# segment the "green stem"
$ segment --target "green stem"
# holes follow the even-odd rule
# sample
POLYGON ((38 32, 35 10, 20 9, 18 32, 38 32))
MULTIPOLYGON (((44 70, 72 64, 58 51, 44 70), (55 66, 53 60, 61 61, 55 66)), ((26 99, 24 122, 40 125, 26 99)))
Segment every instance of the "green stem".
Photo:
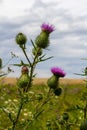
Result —
POLYGON ((30 75, 29 83, 28 84, 26 90, 27 93, 28 91, 28 90, 31 86, 32 85, 33 73, 37 63, 39 63, 35 61, 38 59, 38 54, 39 50, 38 50, 33 60, 33 62, 31 66, 30 75))
POLYGON ((87 115, 87 100, 85 103, 84 114, 84 119, 86 119, 87 115))
POLYGON ((13 125, 12 130, 15 130, 16 125, 18 122, 19 117, 22 109, 23 104, 22 99, 21 100, 18 111, 15 121, 13 121, 13 125))
POLYGON ((22 50, 30 66, 31 66, 31 63, 28 57, 24 48, 22 46, 21 48, 22 50))
POLYGON ((37 117, 41 114, 38 114, 42 111, 41 110, 45 104, 47 104, 50 99, 50 97, 49 99, 50 95, 51 89, 49 89, 49 91, 45 99, 40 106, 39 105, 37 109, 36 107, 36 111, 34 115, 34 120, 38 118, 37 117))

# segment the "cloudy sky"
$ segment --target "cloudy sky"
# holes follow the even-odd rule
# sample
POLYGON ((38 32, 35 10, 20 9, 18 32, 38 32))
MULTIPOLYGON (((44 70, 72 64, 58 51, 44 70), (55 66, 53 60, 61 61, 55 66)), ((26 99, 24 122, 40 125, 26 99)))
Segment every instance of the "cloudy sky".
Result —
MULTIPOLYGON (((16 34, 20 32, 24 33, 27 37, 28 38, 27 47, 27 53, 31 60, 31 54, 32 46, 30 40, 30 39, 35 40, 36 36, 40 33, 41 30, 40 27, 43 22, 51 24, 55 26, 55 30, 50 36, 50 45, 47 50, 43 50, 47 57, 51 56, 55 57, 49 60, 38 64, 36 69, 37 75, 37 77, 48 77, 51 75, 50 68, 53 67, 57 66, 62 68, 67 73, 66 78, 81 78, 81 77, 74 74, 75 73, 81 73, 86 66, 87 66, 87 61, 85 60, 80 59, 83 58, 87 58, 87 0, 0 0, 0 57, 3 58, 3 64, 5 64, 11 57, 11 52, 15 53, 18 57, 19 58, 14 58, 10 63, 10 64, 15 63, 19 63, 21 59, 25 61, 26 61, 24 55, 23 55, 21 50, 15 42, 15 38, 16 34)), ((12 65, 8 65, 14 70, 14 73, 12 73, 8 76, 13 76, 18 77, 20 74, 20 68, 18 67, 13 67, 12 65)))

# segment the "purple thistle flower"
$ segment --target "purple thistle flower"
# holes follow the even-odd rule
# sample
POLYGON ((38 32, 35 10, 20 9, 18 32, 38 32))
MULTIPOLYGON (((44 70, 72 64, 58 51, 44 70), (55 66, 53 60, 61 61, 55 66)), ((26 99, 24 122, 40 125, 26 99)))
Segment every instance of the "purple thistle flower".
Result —
POLYGON ((42 31, 46 31, 44 32, 50 33, 54 31, 54 26, 52 25, 47 24, 43 23, 41 26, 42 31))
POLYGON ((66 74, 62 69, 57 67, 53 67, 52 69, 51 67, 51 72, 55 75, 59 77, 64 77, 66 74))

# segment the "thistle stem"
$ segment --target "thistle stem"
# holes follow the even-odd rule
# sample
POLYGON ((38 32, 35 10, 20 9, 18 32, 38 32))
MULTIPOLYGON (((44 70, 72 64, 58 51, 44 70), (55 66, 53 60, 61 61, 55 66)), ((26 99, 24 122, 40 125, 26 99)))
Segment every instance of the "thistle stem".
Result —
POLYGON ((13 121, 13 125, 12 130, 15 130, 16 125, 18 122, 19 117, 23 106, 22 98, 21 101, 22 102, 20 102, 18 111, 15 121, 13 121))
POLYGON ((33 60, 33 62, 31 66, 30 75, 30 77, 29 82, 27 86, 26 91, 27 92, 29 88, 30 88, 32 84, 33 74, 35 67, 38 62, 36 62, 36 59, 38 59, 38 54, 39 50, 38 50, 33 60))
POLYGON ((87 100, 85 103, 84 114, 84 119, 86 119, 87 115, 87 100))
POLYGON ((31 66, 31 63, 28 57, 24 48, 22 47, 21 47, 24 54, 30 66, 31 66))

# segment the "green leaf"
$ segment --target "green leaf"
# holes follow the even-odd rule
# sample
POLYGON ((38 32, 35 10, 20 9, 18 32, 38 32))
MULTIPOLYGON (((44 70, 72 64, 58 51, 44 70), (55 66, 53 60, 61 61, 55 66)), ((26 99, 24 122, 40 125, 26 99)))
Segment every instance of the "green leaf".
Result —
POLYGON ((86 76, 87 75, 83 74, 74 73, 74 74, 82 76, 86 76))
POLYGON ((22 66, 29 66, 29 64, 25 64, 21 59, 21 63, 19 64, 12 64, 12 65, 21 67, 22 66))
POLYGON ((34 42, 33 42, 31 38, 31 42, 34 48, 36 49, 34 42))
POLYGON ((7 75, 8 74, 0 74, 0 77, 7 75))
POLYGON ((44 59, 39 59, 39 62, 42 62, 52 58, 54 57, 52 56, 44 59))

